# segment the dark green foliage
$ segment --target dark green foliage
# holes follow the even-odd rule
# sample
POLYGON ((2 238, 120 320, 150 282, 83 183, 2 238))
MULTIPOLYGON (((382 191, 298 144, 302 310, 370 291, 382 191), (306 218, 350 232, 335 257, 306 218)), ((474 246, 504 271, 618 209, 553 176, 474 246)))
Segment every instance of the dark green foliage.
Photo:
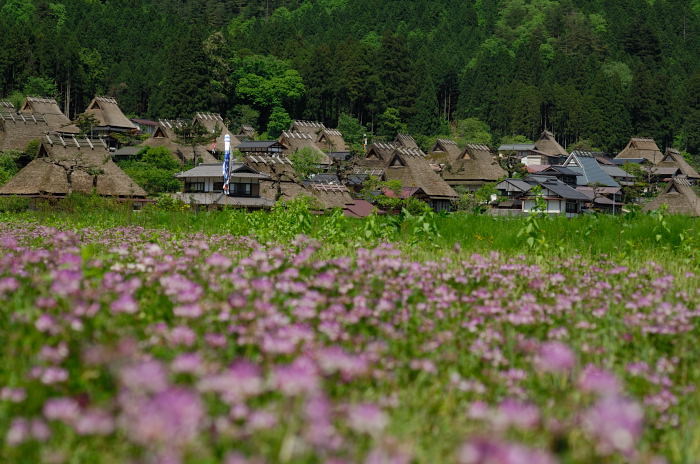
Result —
POLYGON ((116 96, 126 114, 153 117, 190 117, 194 111, 216 110, 237 124, 245 122, 278 134, 281 116, 319 120, 334 128, 343 114, 351 115, 370 132, 388 133, 386 111, 395 108, 397 118, 419 136, 447 135, 443 122, 475 117, 487 124, 492 140, 519 134, 533 139, 545 128, 551 130, 565 147, 582 139, 603 150, 618 151, 632 134, 654 137, 663 149, 674 143, 696 155, 700 150, 700 110, 697 72, 700 65, 700 9, 697 1, 483 0, 472 2, 402 0, 390 3, 376 0, 332 1, 266 0, 227 2, 220 0, 133 0, 129 3, 66 0, 56 3, 33 0, 0 0, 0 94, 18 103, 26 93, 53 95, 68 105, 70 118, 82 112, 96 92, 116 96))
POLYGON ((21 156, 21 153, 16 151, 5 151, 0 153, 0 185, 3 185, 13 177, 19 170, 18 162, 21 156))
POLYGON ((166 192, 175 192, 180 190, 181 184, 174 176, 179 172, 187 167, 182 167, 178 161, 176 161, 168 150, 162 147, 149 147, 140 152, 140 160, 130 160, 117 163, 121 169, 150 194, 154 194, 166 192))

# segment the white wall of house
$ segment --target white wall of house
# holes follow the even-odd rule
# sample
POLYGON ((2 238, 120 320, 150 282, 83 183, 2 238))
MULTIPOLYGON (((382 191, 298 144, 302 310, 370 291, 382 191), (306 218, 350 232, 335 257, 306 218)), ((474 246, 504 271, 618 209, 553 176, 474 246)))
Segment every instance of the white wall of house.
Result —
POLYGON ((531 154, 522 158, 521 161, 525 166, 542 165, 548 165, 549 163, 547 157, 539 155, 531 154))
MULTIPOLYGON (((572 213, 566 213, 566 200, 562 199, 547 199, 546 202, 546 211, 543 213, 552 214, 564 214, 568 217, 573 217, 578 214, 572 213)), ((525 213, 530 213, 535 211, 536 204, 535 200, 524 200, 522 203, 522 211, 525 213)))
POLYGON ((204 192, 212 192, 214 189, 214 182, 223 182, 223 176, 219 177, 190 177, 186 179, 186 183, 195 183, 204 182, 204 192))

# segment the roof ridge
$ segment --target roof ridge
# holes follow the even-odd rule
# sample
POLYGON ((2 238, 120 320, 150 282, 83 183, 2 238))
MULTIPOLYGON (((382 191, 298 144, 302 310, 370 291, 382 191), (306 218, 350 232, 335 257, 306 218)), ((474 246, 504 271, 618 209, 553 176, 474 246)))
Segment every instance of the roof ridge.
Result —
POLYGON ((95 96, 95 100, 100 101, 107 103, 111 103, 117 105, 117 101, 115 97, 105 96, 95 96))

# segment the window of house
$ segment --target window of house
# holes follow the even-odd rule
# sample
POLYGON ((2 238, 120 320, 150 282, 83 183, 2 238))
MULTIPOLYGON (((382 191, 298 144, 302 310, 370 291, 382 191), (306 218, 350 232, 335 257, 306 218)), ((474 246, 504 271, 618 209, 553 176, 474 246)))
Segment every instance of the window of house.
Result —
POLYGON ((224 183, 222 182, 214 182, 213 185, 213 191, 215 192, 219 192, 223 191, 223 187, 224 183))
POLYGON ((252 183, 235 183, 231 185, 230 190, 231 194, 240 195, 252 195, 252 183))
POLYGON ((578 206, 577 202, 573 201, 566 201, 566 213, 578 213, 578 206))
POLYGON ((187 182, 185 185, 185 192, 191 193, 198 192, 204 192, 205 188, 205 183, 203 182, 187 182))

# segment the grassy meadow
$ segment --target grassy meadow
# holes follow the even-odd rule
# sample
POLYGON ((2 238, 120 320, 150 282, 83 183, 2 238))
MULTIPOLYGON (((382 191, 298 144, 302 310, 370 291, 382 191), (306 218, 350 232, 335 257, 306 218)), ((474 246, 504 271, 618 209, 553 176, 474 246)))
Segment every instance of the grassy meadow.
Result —
POLYGON ((700 307, 699 230, 695 219, 663 215, 586 216, 573 219, 536 217, 510 219, 462 214, 408 214, 352 220, 335 213, 318 217, 298 202, 263 213, 174 211, 153 207, 138 211, 95 199, 82 199, 32 211, 0 213, 0 354, 0 461, 18 463, 407 463, 695 463, 700 455, 699 328, 700 307))

